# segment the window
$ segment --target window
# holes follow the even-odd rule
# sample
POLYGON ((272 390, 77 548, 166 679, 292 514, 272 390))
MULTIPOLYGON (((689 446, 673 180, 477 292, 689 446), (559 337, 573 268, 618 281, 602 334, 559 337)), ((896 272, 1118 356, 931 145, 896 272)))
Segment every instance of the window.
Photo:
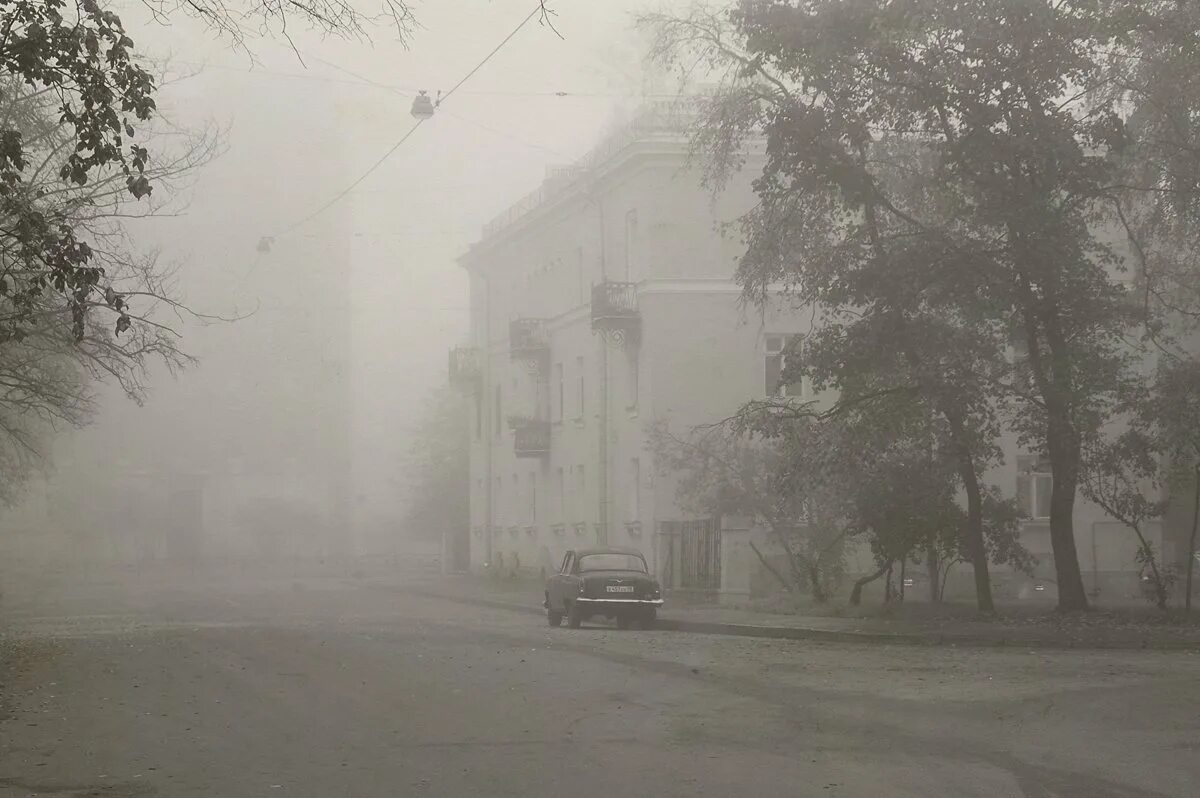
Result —
POLYGON ((555 378, 555 383, 557 387, 553 419, 557 421, 563 420, 565 407, 564 402, 564 371, 562 363, 557 363, 554 368, 555 378))
POLYGON ((1053 480, 1048 464, 1044 459, 1029 455, 1024 455, 1017 458, 1017 496, 1019 508, 1026 517, 1036 520, 1047 520, 1050 515, 1050 503, 1053 487, 1053 480))
POLYGON ((627 521, 638 521, 640 518, 640 498, 641 479, 640 468, 640 458, 632 458, 630 462, 629 477, 628 496, 629 504, 627 521))
POLYGON ((537 491, 536 472, 530 472, 528 476, 528 516, 531 524, 536 524, 537 520, 537 491))
POLYGON ((1033 382, 1028 343, 1027 339, 1022 335, 1014 335, 1011 339, 1013 354, 1012 362, 1013 368, 1013 385, 1019 392, 1028 393, 1033 389, 1033 382))
POLYGON ((558 503, 559 519, 565 523, 566 519, 565 480, 563 467, 557 468, 557 485, 558 503))
POLYGON ((577 357, 578 386, 578 419, 584 419, 586 414, 586 382, 584 370, 585 362, 583 357, 577 357))
POLYGON ((640 555, 621 553, 596 553, 594 554, 584 554, 579 557, 579 571, 584 572, 618 570, 646 573, 647 569, 645 561, 640 555))
POLYGON ((627 409, 631 410, 637 408, 639 397, 639 359, 638 354, 639 348, 635 346, 633 347, 627 347, 627 363, 628 367, 627 386, 627 409))
POLYGON ((586 506, 587 502, 586 487, 586 474, 584 465, 580 464, 576 468, 577 504, 577 520, 582 521, 587 517, 586 506))
POLYGON ((798 379, 792 383, 784 383, 783 379, 788 375, 789 358, 797 358, 791 365, 798 365, 801 341, 798 335, 773 334, 765 336, 765 395, 770 396, 791 396, 798 397, 802 395, 802 380, 798 379))
POLYGON ((509 499, 510 505, 510 523, 514 524, 519 520, 520 504, 521 500, 519 475, 515 473, 512 476, 512 488, 509 499))
POLYGON ((586 304, 589 298, 587 292, 587 287, 585 277, 583 251, 582 247, 578 247, 575 252, 576 268, 578 281, 579 299, 579 304, 586 304))
POLYGON ((630 209, 625 216, 625 281, 633 280, 632 276, 635 272, 635 255, 638 221, 636 209, 630 209))
POLYGON ((494 409, 495 419, 494 417, 495 430, 494 434, 497 438, 501 435, 503 427, 502 400, 501 386, 496 384, 494 396, 494 409))

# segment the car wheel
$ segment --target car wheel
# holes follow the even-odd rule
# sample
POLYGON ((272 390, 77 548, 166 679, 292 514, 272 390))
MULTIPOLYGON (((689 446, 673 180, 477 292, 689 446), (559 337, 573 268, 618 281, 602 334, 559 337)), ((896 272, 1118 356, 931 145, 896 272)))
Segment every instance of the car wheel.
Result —
POLYGON ((631 616, 622 614, 623 615, 618 615, 616 620, 618 629, 627 630, 631 628, 633 619, 631 616))
POLYGON ((567 617, 567 621, 569 628, 576 629, 580 628, 583 619, 581 611, 577 604, 573 602, 568 609, 567 617))
POLYGON ((563 618, 563 614, 559 611, 548 609, 547 612, 547 617, 548 625, 552 627, 558 627, 561 625, 563 618))
POLYGON ((655 608, 651 608, 643 612, 641 619, 641 628, 648 630, 655 628, 657 617, 657 612, 655 608))

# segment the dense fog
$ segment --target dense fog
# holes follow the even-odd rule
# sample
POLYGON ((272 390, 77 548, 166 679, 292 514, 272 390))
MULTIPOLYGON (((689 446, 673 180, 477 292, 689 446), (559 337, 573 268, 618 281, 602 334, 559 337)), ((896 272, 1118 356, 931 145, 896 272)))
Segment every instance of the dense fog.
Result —
POLYGON ((426 3, 407 43, 387 23, 368 28, 370 39, 290 29, 288 39, 266 36, 237 42, 184 15, 157 23, 142 2, 116 3, 139 50, 161 70, 156 146, 172 158, 193 157, 196 166, 157 190, 154 215, 125 222, 137 251, 156 254, 183 309, 162 314, 184 353, 197 359, 174 375, 152 362, 141 407, 110 380, 95 385, 96 403, 85 427, 58 424, 40 442, 36 471, 4 520, 3 561, 20 571, 95 563, 203 562, 362 559, 437 548, 437 541, 404 528, 404 462, 412 455, 414 425, 445 376, 446 351, 468 333, 466 277, 455 263, 491 217, 542 182, 547 166, 575 160, 651 88, 628 3, 567 3, 547 24, 529 24, 363 182, 341 196, 413 123, 409 107, 419 91, 446 91, 468 73, 528 11, 526 4, 505 0, 480 4, 426 3))

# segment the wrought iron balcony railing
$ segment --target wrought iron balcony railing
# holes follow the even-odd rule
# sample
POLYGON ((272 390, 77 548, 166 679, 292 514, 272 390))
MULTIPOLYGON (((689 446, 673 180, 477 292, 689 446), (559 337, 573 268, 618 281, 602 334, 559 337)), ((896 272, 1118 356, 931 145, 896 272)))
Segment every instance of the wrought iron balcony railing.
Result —
POLYGON ((606 281, 592 286, 591 311, 592 329, 614 339, 620 343, 635 342, 640 331, 640 316, 637 299, 637 287, 635 283, 606 281))
POLYGON ((549 355, 549 339, 544 319, 521 318, 511 321, 509 331, 510 354, 513 360, 539 361, 549 355))
POLYGON ((465 392, 477 391, 481 385, 482 371, 479 350, 473 347, 456 347, 449 352, 449 363, 448 374, 450 384, 456 388, 465 392))
POLYGON ((543 457, 549 453, 551 440, 551 427, 550 422, 536 419, 517 419, 512 422, 514 434, 514 450, 517 457, 543 457))

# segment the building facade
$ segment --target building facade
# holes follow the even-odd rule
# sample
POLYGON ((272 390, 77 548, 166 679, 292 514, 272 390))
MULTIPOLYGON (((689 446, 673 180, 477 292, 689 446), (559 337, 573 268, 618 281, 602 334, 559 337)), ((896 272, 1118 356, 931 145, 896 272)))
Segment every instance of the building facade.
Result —
POLYGON ((687 145, 671 105, 650 106, 575 166, 549 171, 544 185, 493 221, 460 262, 470 276, 472 317, 470 344, 451 353, 451 378, 470 393, 471 457, 470 567, 538 572, 554 570, 566 549, 603 543, 639 548, 667 584, 716 587, 719 583, 719 528, 713 519, 691 518, 678 508, 669 476, 658 474, 646 443, 649 425, 663 422, 681 430, 732 413, 749 396, 762 395, 783 335, 798 333, 799 319, 768 319, 742 307, 732 276, 740 250, 736 239, 721 230, 752 206, 749 181, 736 181, 715 197, 688 164, 687 145))
MULTIPOLYGON (((744 306, 732 277, 742 250, 738 237, 723 232, 754 204, 750 183, 762 153, 748 152, 746 168, 717 196, 707 189, 690 163, 680 119, 669 105, 650 106, 573 167, 549 170, 544 184, 494 219, 460 262, 471 279, 471 341, 450 353, 450 379, 469 395, 471 528, 457 544, 463 567, 535 574, 554 571, 566 550, 605 543, 638 548, 667 587, 716 591, 736 601, 773 584, 748 544, 773 554, 762 532, 732 519, 696 518, 679 508, 672 475, 659 473, 647 444, 650 425, 663 424, 681 432, 728 416, 747 400, 786 390, 804 396, 805 386, 780 386, 779 379, 787 338, 807 332, 811 315, 782 307, 765 311, 744 306)), ((1043 465, 1005 437, 1005 461, 986 480, 1017 500, 1028 517, 1021 538, 1038 562, 1033 577, 996 570, 997 589, 1003 597, 1053 596, 1053 567, 1048 528, 1050 477, 1043 465)), ((1085 578, 1097 594, 1137 600, 1136 535, 1080 497, 1076 512, 1076 539, 1085 578)), ((948 581, 947 595, 972 592, 969 569, 960 565, 948 581)), ((866 547, 850 553, 850 573, 874 571, 866 547)), ((1157 549, 1164 543, 1157 523, 1145 529, 1157 549)))

